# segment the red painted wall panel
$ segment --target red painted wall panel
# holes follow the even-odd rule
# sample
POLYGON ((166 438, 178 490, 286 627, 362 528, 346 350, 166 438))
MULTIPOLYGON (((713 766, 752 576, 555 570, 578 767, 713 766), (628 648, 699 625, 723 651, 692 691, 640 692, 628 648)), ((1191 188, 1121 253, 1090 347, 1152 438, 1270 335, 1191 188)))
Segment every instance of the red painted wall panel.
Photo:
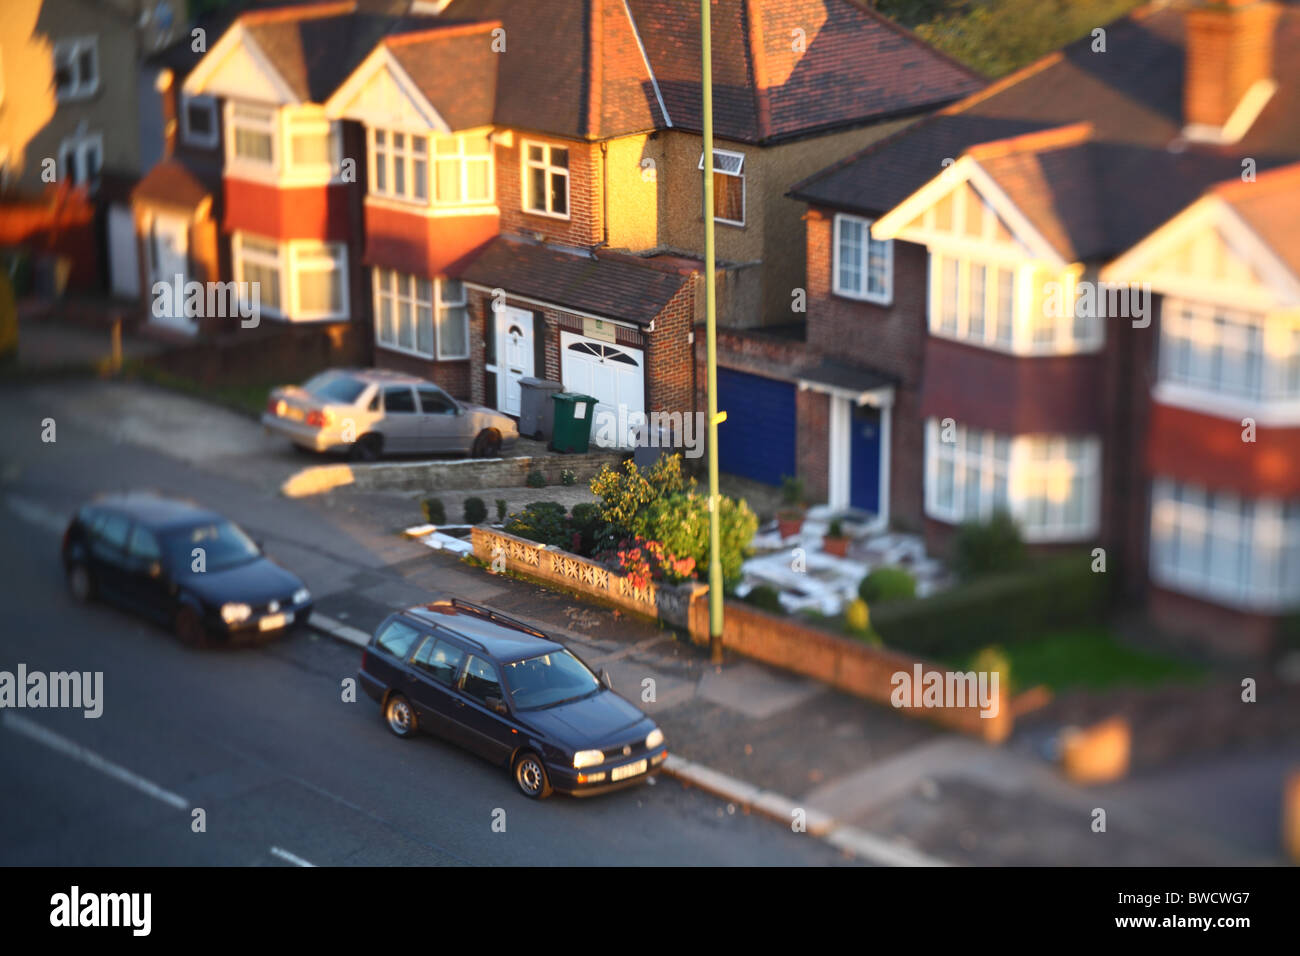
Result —
POLYGON ((416 275, 435 276, 446 274, 450 268, 497 234, 499 218, 495 215, 473 215, 449 217, 429 217, 368 204, 365 210, 366 264, 385 266, 416 275))
POLYGON ((1147 465, 1151 474, 1195 483, 1211 489, 1230 489, 1252 497, 1273 496, 1292 498, 1300 495, 1300 428, 1256 428, 1254 442, 1244 441, 1242 420, 1216 417, 1154 402, 1147 442, 1147 465))
POLYGON ((338 241, 348 240, 358 226, 351 209, 351 190, 362 188, 354 183, 304 187, 280 187, 228 177, 224 179, 225 195, 225 218, 223 227, 226 232, 243 231, 274 239, 312 239, 338 241))

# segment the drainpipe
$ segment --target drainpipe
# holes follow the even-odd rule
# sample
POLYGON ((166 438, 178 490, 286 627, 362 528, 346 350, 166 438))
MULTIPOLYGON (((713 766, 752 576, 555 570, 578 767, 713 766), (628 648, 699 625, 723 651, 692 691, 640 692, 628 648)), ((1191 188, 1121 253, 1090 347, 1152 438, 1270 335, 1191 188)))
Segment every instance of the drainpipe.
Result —
POLYGON ((160 95, 161 107, 161 114, 163 122, 163 159, 168 159, 173 155, 177 130, 177 107, 175 96, 173 71, 167 67, 159 71, 155 81, 155 88, 160 95))

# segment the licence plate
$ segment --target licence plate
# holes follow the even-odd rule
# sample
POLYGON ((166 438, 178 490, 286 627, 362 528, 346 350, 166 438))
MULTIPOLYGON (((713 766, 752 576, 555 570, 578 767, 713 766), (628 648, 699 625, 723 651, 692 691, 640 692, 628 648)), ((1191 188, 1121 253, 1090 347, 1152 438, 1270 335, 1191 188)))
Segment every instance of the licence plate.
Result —
POLYGON ((259 622, 259 629, 263 631, 278 629, 285 626, 292 618, 291 614, 283 613, 262 617, 259 622))
POLYGON ((647 760, 643 760, 630 764, 615 768, 610 772, 611 781, 619 781, 643 773, 647 770, 647 760))

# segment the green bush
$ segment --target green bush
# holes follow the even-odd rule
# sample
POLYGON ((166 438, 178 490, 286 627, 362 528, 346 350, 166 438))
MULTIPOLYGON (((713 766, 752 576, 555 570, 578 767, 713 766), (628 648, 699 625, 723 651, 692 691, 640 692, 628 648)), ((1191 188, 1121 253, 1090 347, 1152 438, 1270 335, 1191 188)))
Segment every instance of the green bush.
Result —
MULTIPOLYGON (((661 542, 667 552, 679 558, 694 558, 697 576, 706 578, 710 552, 709 515, 706 496, 691 491, 655 500, 645 506, 636 518, 636 533, 647 539, 661 542)), ((749 552, 749 547, 758 524, 757 518, 745 501, 719 496, 720 559, 725 587, 731 588, 740 580, 742 563, 749 552)))
POLYGON ((899 599, 873 608, 873 627, 891 647, 940 660, 972 654, 986 646, 1035 639, 1055 629, 1078 627, 1103 621, 1110 608, 1112 582, 1118 576, 1114 567, 1107 573, 1092 573, 1090 554, 1083 552, 1042 560, 1027 570, 979 578, 923 599, 899 599))
POLYGON ((496 499, 495 503, 498 522, 504 523, 507 516, 507 499, 496 499))
POLYGON ((590 490, 602 499, 601 512, 606 521, 620 532, 650 538, 655 537, 645 532, 644 511, 652 502, 692 491, 696 482, 682 473, 682 455, 676 454, 662 457, 649 468, 639 468, 632 459, 625 460, 621 471, 605 466, 590 482, 590 490))
POLYGON ((488 514, 486 505, 482 498, 475 497, 468 497, 464 503, 464 518, 466 523, 473 525, 479 524, 486 520, 488 514))
POLYGON ((801 506, 806 503, 805 482, 800 478, 783 474, 781 481, 781 494, 783 504, 792 508, 801 506))
POLYGON ((982 576, 1016 571, 1027 567, 1028 559, 1019 528, 1010 515, 1001 511, 994 514, 987 523, 968 522, 961 525, 954 538, 950 566, 960 580, 972 580, 982 576))
POLYGON ((561 473, 561 481, 562 485, 569 486, 575 485, 577 481, 575 472, 571 469, 564 469, 561 473))
POLYGON ((603 543, 607 525, 597 504, 589 502, 582 502, 573 506, 570 519, 570 526, 575 535, 577 553, 587 556, 592 555, 603 543))
POLYGON ((770 585, 763 584, 753 587, 742 600, 747 603, 773 614, 784 615, 786 612, 780 601, 778 590, 770 585))
POLYGON ((974 658, 969 669, 978 672, 990 673, 997 672, 1000 688, 1011 690, 1013 683, 1013 672, 1010 658, 1000 646, 994 645, 981 649, 974 658))
POLYGON ((870 606, 889 601, 915 597, 916 581, 912 574, 905 569, 896 567, 880 567, 873 570, 863 578, 859 585, 858 592, 860 598, 870 606))
POLYGON ((539 469, 533 469, 528 474, 526 478, 526 486, 532 488, 538 488, 545 487, 547 483, 543 472, 539 469))
POLYGON ((440 498, 425 498, 421 504, 422 510, 426 523, 437 525, 443 525, 447 523, 446 513, 444 504, 440 498))
POLYGON ((503 528, 508 533, 531 540, 568 549, 571 544, 572 532, 567 519, 565 506, 557 502, 543 501, 527 504, 522 511, 511 515, 503 528))

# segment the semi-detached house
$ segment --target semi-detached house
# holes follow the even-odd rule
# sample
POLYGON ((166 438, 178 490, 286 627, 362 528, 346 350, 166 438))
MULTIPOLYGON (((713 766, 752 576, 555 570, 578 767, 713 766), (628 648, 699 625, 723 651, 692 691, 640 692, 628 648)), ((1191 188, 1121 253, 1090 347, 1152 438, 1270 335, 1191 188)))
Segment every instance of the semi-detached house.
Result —
MULTIPOLYGON (((792 181, 979 88, 981 81, 854 0, 718 0, 713 13, 716 135, 714 156, 702 155, 698 6, 673 0, 453 0, 440 3, 330 3, 255 12, 240 16, 179 86, 178 111, 200 102, 221 118, 221 195, 205 192, 179 153, 163 163, 138 191, 137 214, 159 277, 184 272, 259 282, 266 322, 360 324, 372 331, 374 364, 423 374, 464 398, 517 413, 521 378, 535 374, 595 396, 613 421, 635 426, 639 414, 697 409, 696 326, 703 318, 701 173, 707 162, 714 178, 721 322, 735 328, 789 323, 804 280, 802 205, 784 195, 792 181)), ((162 318, 199 334, 231 325, 203 318, 162 318)), ((619 428, 612 436, 626 444, 633 432, 619 428)))

